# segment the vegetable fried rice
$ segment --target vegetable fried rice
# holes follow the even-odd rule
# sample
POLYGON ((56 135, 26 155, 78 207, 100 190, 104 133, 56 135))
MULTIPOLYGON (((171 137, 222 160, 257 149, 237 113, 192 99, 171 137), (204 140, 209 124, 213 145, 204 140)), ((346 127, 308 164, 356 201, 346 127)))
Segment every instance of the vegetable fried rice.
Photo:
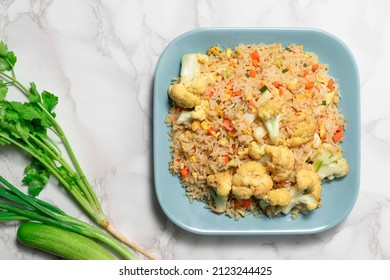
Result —
POLYGON ((329 75, 327 65, 320 62, 314 53, 305 52, 302 46, 292 44, 284 48, 281 44, 253 44, 249 45, 239 44, 234 49, 212 46, 205 54, 197 53, 186 54, 182 57, 180 76, 175 78, 168 90, 171 106, 166 122, 170 127, 172 161, 169 166, 171 172, 179 177, 190 201, 197 200, 205 202, 206 207, 218 214, 224 214, 237 219, 248 214, 273 216, 291 214, 295 217, 300 213, 305 214, 321 206, 322 182, 347 175, 349 169, 339 144, 343 139, 346 122, 338 108, 340 94, 337 81, 329 75))

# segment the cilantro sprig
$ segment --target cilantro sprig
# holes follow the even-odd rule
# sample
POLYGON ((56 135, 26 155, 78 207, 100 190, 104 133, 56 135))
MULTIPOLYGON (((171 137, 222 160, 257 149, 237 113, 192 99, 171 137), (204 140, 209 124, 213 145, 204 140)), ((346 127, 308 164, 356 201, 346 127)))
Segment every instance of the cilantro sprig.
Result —
POLYGON ((28 186, 28 191, 31 196, 37 196, 45 187, 51 175, 54 175, 71 196, 96 223, 133 249, 139 251, 148 257, 148 253, 128 240, 111 226, 92 187, 84 173, 65 134, 60 125, 56 120, 56 115, 53 111, 58 104, 58 97, 47 91, 39 91, 35 83, 31 81, 27 87, 16 78, 14 67, 17 59, 13 52, 8 50, 7 44, 0 42, 0 145, 13 145, 31 156, 31 163, 24 170, 23 183, 28 186), (8 99, 10 90, 15 90, 23 94, 27 99, 23 102, 8 99))

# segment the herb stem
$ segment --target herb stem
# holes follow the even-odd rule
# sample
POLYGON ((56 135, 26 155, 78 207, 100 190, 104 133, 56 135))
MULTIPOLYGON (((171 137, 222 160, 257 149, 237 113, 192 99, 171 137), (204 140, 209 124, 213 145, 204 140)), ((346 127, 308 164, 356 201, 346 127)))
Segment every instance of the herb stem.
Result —
POLYGON ((0 137, 2 137, 7 141, 17 146, 32 156, 36 159, 48 169, 73 196, 76 200, 91 218, 100 225, 104 226, 107 222, 107 219, 102 211, 97 211, 88 201, 85 196, 81 194, 79 190, 73 185, 68 183, 57 170, 54 164, 47 161, 38 154, 34 147, 30 142, 28 147, 9 137, 0 133, 0 137))

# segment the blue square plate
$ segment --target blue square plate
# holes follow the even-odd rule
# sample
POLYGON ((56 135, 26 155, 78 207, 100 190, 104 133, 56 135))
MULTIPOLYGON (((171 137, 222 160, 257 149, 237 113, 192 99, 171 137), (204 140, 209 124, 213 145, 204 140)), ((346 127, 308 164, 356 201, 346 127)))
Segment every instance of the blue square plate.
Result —
POLYGON ((178 37, 169 44, 163 52, 157 64, 154 80, 153 119, 153 147, 155 188, 158 200, 165 214, 176 224, 182 228, 194 233, 210 235, 272 235, 295 234, 308 234, 320 232, 331 228, 341 222, 351 211, 357 199, 360 185, 360 91, 358 70, 354 59, 348 47, 336 37, 324 31, 313 29, 251 28, 208 28, 195 30, 184 34, 178 37), (300 214, 298 218, 293 219, 289 216, 283 216, 271 218, 265 217, 255 218, 252 214, 237 221, 224 215, 217 215, 204 208, 205 204, 197 201, 190 203, 178 178, 172 175, 168 168, 171 157, 170 150, 169 129, 165 122, 170 105, 167 90, 170 85, 172 78, 179 76, 181 57, 187 53, 198 52, 205 53, 207 49, 214 45, 219 45, 223 48, 233 48, 240 43, 246 44, 259 43, 269 44, 280 43, 284 46, 293 43, 304 46, 306 51, 313 52, 318 55, 320 62, 329 65, 330 74, 338 80, 342 96, 339 106, 347 121, 347 127, 343 144, 343 154, 349 163, 350 171, 346 177, 323 184, 322 207, 305 216, 300 214))

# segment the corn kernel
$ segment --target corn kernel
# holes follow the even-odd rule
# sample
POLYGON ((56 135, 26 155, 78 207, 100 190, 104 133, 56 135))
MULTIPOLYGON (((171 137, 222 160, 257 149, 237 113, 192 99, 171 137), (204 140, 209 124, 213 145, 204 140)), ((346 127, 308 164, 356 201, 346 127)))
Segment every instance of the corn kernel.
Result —
POLYGON ((310 91, 306 91, 305 93, 305 97, 307 98, 311 98, 314 97, 314 92, 310 91))
POLYGON ((189 160, 191 163, 196 163, 196 156, 194 155, 190 157, 189 160))
POLYGON ((227 58, 230 58, 232 55, 232 50, 229 48, 226 49, 226 54, 227 58))
POLYGON ((224 117, 224 113, 222 109, 218 107, 217 109, 216 107, 216 111, 218 114, 219 115, 222 117, 224 117))
POLYGON ((211 126, 208 122, 204 121, 202 121, 200 125, 201 125, 201 126, 204 130, 208 130, 212 127, 211 126))
POLYGON ((197 121, 193 121, 191 125, 191 129, 194 131, 196 131, 200 126, 200 122, 196 120, 197 121))
POLYGON ((220 134, 220 132, 215 132, 214 130, 210 129, 209 132, 213 137, 217 138, 220 134))

